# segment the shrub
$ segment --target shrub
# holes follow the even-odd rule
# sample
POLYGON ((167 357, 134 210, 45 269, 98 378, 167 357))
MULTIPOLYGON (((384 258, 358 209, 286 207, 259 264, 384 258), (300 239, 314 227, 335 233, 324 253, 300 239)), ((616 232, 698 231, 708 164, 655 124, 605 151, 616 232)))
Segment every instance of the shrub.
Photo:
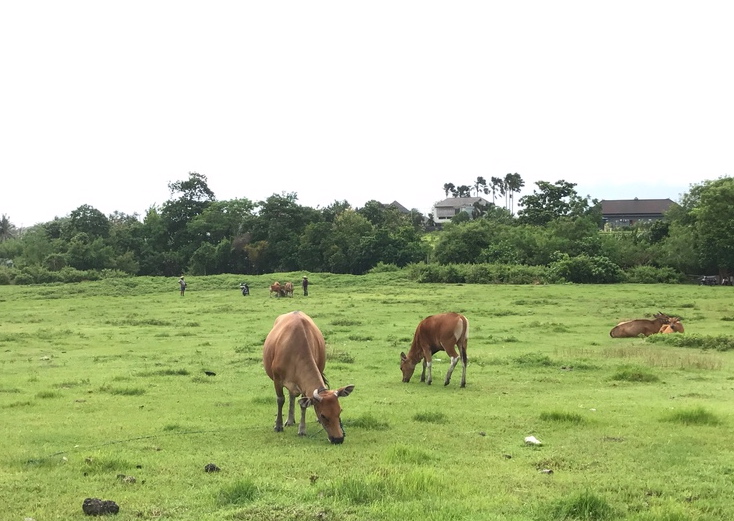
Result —
POLYGON ((589 283, 596 284, 621 282, 624 278, 624 274, 619 266, 606 257, 602 256, 590 256, 583 254, 578 256, 572 257, 564 253, 556 253, 554 256, 556 260, 550 264, 551 273, 560 279, 575 283, 589 283))
POLYGON ((636 266, 625 271, 626 282, 649 284, 662 283, 675 284, 683 282, 684 278, 683 274, 669 267, 658 268, 651 266, 636 266))

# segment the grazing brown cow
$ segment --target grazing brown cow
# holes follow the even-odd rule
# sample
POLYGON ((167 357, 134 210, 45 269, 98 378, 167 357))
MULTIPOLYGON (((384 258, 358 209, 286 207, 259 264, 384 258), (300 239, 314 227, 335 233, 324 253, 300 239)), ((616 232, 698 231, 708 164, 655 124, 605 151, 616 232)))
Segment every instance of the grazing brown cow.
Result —
POLYGON ((680 333, 684 333, 684 329, 683 325, 680 321, 680 317, 673 317, 670 319, 670 323, 662 326, 659 332, 663 334, 667 334, 679 332, 680 333))
POLYGON ((660 332, 661 328, 669 323, 670 319, 668 315, 658 312, 653 320, 647 319, 638 319, 619 323, 618 325, 611 329, 610 334, 611 338, 623 338, 636 337, 640 335, 649 336, 660 332))
POLYGON ((284 284, 283 289, 283 296, 286 296, 293 297, 293 291, 294 291, 292 282, 289 281, 284 284))
POLYGON ((422 320, 416 328, 410 349, 407 355, 401 352, 401 362, 400 366, 403 376, 402 382, 409 382, 418 363, 423 359, 423 368, 420 382, 425 381, 429 386, 432 382, 432 355, 439 351, 444 351, 450 356, 451 362, 446 375, 444 385, 448 385, 455 367, 460 357, 462 362, 462 370, 461 387, 465 387, 466 381, 468 321, 465 316, 458 313, 445 313, 430 316, 422 320), (428 371, 428 377, 426 381, 426 368, 428 371), (459 348, 459 353, 455 350, 455 346, 459 348))
POLYGON ((279 282, 277 281, 270 285, 270 295, 271 297, 274 292, 276 297, 279 297, 283 291, 281 286, 279 282))
POLYGON ((306 435, 305 415, 307 406, 313 405, 317 419, 326 431, 329 441, 335 444, 341 444, 345 437, 340 418, 341 409, 338 398, 349 396, 355 385, 349 385, 336 390, 328 390, 323 374, 326 357, 325 342, 322 334, 311 318, 303 312, 295 311, 277 317, 271 330, 265 339, 263 353, 264 368, 269 377, 273 380, 277 399, 277 415, 274 429, 277 433, 283 430, 283 418, 282 411, 285 400, 283 388, 287 388, 289 392, 289 411, 286 426, 295 425, 294 410, 295 398, 300 394, 301 417, 297 435, 306 435))

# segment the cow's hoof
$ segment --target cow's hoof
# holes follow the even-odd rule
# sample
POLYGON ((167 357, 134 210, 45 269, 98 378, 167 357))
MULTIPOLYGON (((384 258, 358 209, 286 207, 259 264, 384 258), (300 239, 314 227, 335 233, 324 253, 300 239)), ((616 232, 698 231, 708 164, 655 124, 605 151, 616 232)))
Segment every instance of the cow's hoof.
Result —
POLYGON ((446 380, 444 384, 444 386, 448 386, 450 382, 450 380, 446 380))
POLYGON ((277 424, 274 428, 274 432, 281 432, 283 431, 283 427, 281 426, 277 426, 277 424))
POLYGON ((298 432, 298 436, 304 437, 305 435, 306 437, 306 432, 298 432))

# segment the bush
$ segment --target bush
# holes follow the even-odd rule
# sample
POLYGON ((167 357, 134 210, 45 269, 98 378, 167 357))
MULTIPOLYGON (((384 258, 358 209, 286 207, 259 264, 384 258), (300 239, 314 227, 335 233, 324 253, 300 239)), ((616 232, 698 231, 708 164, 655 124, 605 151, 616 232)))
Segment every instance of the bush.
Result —
POLYGON ((675 284, 683 282, 685 277, 682 273, 678 272, 672 268, 668 267, 659 268, 651 266, 636 266, 625 271, 626 282, 649 284, 662 283, 675 284))
POLYGON ((406 267, 409 278, 420 283, 460 283, 483 284, 533 284, 553 282, 553 278, 548 268, 541 266, 536 266, 501 264, 450 264, 446 265, 418 263, 406 267))
POLYGON ((575 283, 590 283, 595 284, 620 282, 624 280, 624 274, 621 268, 606 257, 602 256, 590 256, 583 254, 575 257, 571 257, 567 254, 557 253, 554 256, 556 260, 550 264, 551 273, 560 279, 575 283))

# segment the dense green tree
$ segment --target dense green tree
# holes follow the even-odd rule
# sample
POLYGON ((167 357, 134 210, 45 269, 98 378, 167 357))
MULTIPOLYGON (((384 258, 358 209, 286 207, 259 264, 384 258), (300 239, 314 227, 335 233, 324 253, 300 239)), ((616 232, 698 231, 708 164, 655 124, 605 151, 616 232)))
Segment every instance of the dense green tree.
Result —
POLYGON ((698 249, 701 262, 703 267, 717 270, 722 277, 728 276, 734 268, 734 199, 734 178, 725 177, 705 184, 700 193, 700 199, 693 211, 696 220, 695 229, 698 236, 698 249))
POLYGON ((518 213, 519 222, 540 226, 545 225, 554 219, 561 217, 571 217, 588 216, 601 218, 597 200, 591 200, 589 196, 580 197, 574 188, 576 184, 560 180, 554 184, 543 181, 536 182, 538 189, 534 191, 532 195, 527 195, 521 198, 519 203, 522 208, 518 213))
POLYGON ((80 233, 84 233, 92 240, 99 237, 104 238, 108 238, 110 231, 110 221, 102 212, 89 205, 82 205, 74 210, 69 214, 68 223, 65 230, 65 234, 70 238, 80 233))
POLYGON ((455 185, 452 183, 446 183, 443 185, 443 189, 445 193, 446 197, 448 197, 449 193, 454 194, 455 194, 455 185))

